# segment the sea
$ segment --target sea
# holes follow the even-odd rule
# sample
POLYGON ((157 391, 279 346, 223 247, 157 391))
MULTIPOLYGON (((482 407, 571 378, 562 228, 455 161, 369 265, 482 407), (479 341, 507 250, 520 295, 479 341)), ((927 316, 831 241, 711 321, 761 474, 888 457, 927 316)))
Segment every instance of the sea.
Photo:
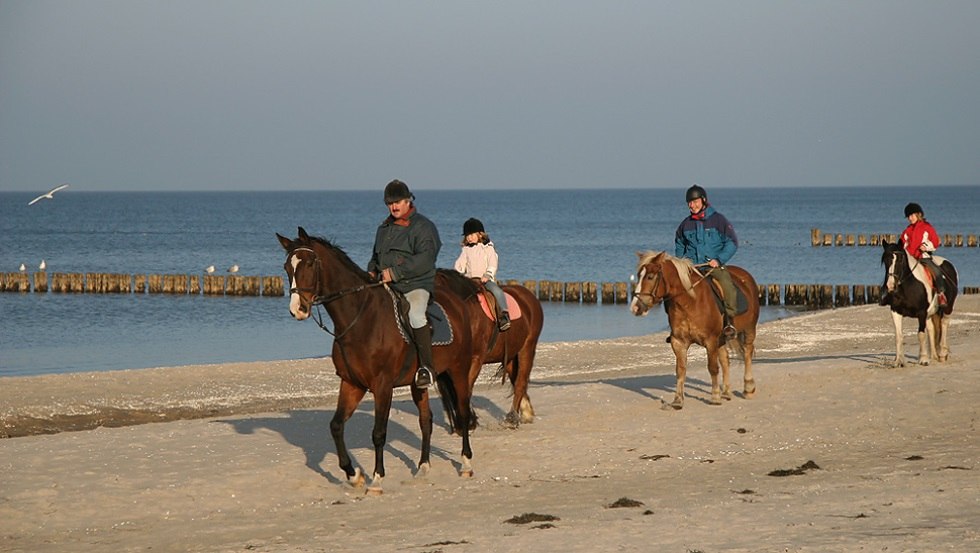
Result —
MULTIPOLYGON (((0 272, 17 272, 22 263, 33 274, 43 259, 49 273, 200 274, 212 264, 220 275, 236 264, 240 275, 261 276, 282 275, 285 253, 274 235, 296 236, 298 227, 333 241, 361 265, 367 264, 376 227, 387 214, 381 187, 374 191, 162 192, 94 192, 75 186, 28 207, 34 193, 0 191, 0 272)), ((297 322, 289 316, 286 297, 218 297, 202 295, 18 293, 0 292, 0 377, 251 361, 316 358, 330 355, 331 338, 311 321, 297 322)), ((500 279, 611 282, 629 282, 640 250, 673 250, 674 230, 687 213, 684 189, 635 188, 500 190, 427 190, 414 188, 418 209, 437 224, 443 243, 437 265, 450 268, 459 253, 463 221, 472 216, 482 220, 500 255, 500 279)), ((917 187, 709 188, 709 201, 733 223, 741 243, 732 263, 748 269, 760 284, 880 284, 884 277, 878 246, 811 247, 811 231, 860 235, 900 232, 905 227, 904 204, 918 201, 940 234, 980 234, 980 186, 924 186, 917 187)), ((544 343, 647 335, 667 329, 662 309, 642 318, 633 317, 625 305, 545 303, 544 343)), ((980 248, 956 247, 941 251, 958 267, 961 286, 976 286, 980 280, 980 248)), ((794 316, 798 310, 766 305, 762 320, 794 316)))

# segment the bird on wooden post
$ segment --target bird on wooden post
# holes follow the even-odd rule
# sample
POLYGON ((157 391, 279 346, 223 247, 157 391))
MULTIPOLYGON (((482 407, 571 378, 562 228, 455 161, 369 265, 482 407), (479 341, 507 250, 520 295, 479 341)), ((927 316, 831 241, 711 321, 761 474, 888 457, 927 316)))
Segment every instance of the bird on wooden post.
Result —
POLYGON ((215 266, 213 265, 209 265, 205 270, 205 272, 209 274, 213 274, 215 271, 215 266))
POLYGON ((235 265, 232 265, 228 270, 229 273, 236 273, 239 271, 239 267, 236 263, 235 265))
POLYGON ((45 260, 42 259, 39 265, 39 270, 44 271, 46 268, 46 264, 45 260))

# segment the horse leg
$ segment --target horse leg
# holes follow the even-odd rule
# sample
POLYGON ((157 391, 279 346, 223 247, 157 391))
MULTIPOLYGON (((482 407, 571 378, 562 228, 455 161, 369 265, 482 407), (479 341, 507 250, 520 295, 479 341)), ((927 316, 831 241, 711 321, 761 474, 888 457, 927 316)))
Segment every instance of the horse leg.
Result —
POLYGON ((373 392, 375 400, 375 419, 372 434, 372 439, 375 455, 375 466, 371 481, 366 491, 368 495, 379 495, 383 494, 382 483, 385 474, 384 461, 383 457, 393 392, 392 387, 388 386, 373 392))
POLYGON ((351 416, 367 390, 355 386, 342 379, 339 391, 337 406, 330 423, 330 430, 334 441, 340 467, 344 472, 351 486, 357 488, 363 487, 365 480, 359 468, 355 469, 345 443, 344 436, 345 423, 351 416))
POLYGON ((896 356, 893 363, 893 367, 904 367, 905 365, 902 329, 903 316, 901 314, 891 311, 893 322, 895 328, 896 350, 896 356))
POLYGON ((928 337, 933 336, 935 332, 932 328, 932 322, 925 316, 920 316, 917 334, 919 345, 919 364, 925 366, 929 365, 929 358, 930 360, 928 337))
POLYGON ((719 360, 722 376, 720 398, 726 400, 731 400, 733 396, 732 395, 730 383, 730 351, 727 345, 719 347, 719 360))
POLYGON ((675 355, 675 367, 676 383, 674 399, 669 405, 673 408, 678 410, 683 408, 684 398, 684 386, 686 375, 687 356, 689 345, 685 343, 682 344, 680 339, 672 339, 671 346, 675 355))
POLYGON ((937 345, 939 336, 938 334, 939 330, 936 323, 939 318, 938 314, 926 318, 926 325, 928 343, 927 358, 931 360, 939 360, 939 353, 937 345))
POLYGON ((938 342, 939 356, 938 358, 940 362, 944 362, 948 360, 949 350, 947 336, 948 336, 949 320, 947 316, 940 316, 939 321, 938 342))
POLYGON ((470 444, 469 427, 471 416, 471 391, 466 382, 461 379, 453 379, 453 385, 456 391, 457 399, 457 407, 460 418, 462 434, 461 467, 459 471, 460 477, 472 477, 474 473, 471 463, 473 455, 470 444))
MULTIPOLYGON (((721 405, 721 395, 719 381, 719 356, 720 352, 725 351, 723 346, 719 347, 716 341, 710 343, 707 347, 708 369, 711 379, 711 398, 710 403, 713 405, 721 405)), ((727 366, 727 358, 725 362, 727 366)))
POLYGON ((422 389, 412 386, 412 397, 419 413, 419 425, 422 437, 421 450, 416 476, 424 476, 429 472, 430 466, 431 439, 433 424, 433 416, 430 405, 427 389, 422 389))
POLYGON ((513 396, 512 410, 508 415, 508 420, 512 420, 516 423, 530 424, 534 422, 535 413, 528 394, 529 380, 535 354, 535 348, 525 345, 512 363, 511 372, 512 376, 513 396))
POLYGON ((742 350, 744 366, 744 373, 743 382, 744 386, 743 393, 745 398, 749 399, 753 398, 756 392, 756 388, 752 368, 752 361, 754 354, 754 348, 755 328, 745 330, 744 337, 742 344, 742 350))

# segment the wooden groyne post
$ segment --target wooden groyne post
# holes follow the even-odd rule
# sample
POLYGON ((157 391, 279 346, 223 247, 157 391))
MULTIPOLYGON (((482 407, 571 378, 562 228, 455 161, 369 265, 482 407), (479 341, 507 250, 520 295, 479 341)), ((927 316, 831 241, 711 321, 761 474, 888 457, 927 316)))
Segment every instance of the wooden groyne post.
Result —
MULTIPOLYGON (((898 235, 894 233, 884 233, 864 235, 846 234, 839 233, 835 234, 823 233, 817 228, 811 228, 811 246, 816 247, 837 245, 835 246, 879 246, 884 242, 897 243, 898 235)), ((980 242, 976 234, 961 234, 944 234, 942 240, 942 247, 961 247, 976 248, 980 242)))

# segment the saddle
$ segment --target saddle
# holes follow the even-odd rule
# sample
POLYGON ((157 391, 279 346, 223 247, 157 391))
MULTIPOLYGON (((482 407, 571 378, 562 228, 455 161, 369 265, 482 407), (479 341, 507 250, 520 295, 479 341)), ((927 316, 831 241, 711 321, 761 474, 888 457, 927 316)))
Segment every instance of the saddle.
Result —
MULTIPOLYGON (((478 295, 481 307, 485 315, 492 321, 496 321, 500 310, 494 295, 480 283, 480 292, 478 295)), ((521 313, 520 306, 512 295, 505 291, 504 293, 506 300, 506 307, 510 320, 513 321, 521 318, 521 313)))
MULTIPOLYGON (((454 332, 450 321, 442 305, 431 299, 426 310, 427 319, 432 330, 432 346, 443 346, 451 344, 454 339, 454 332)), ((392 300, 399 331, 404 341, 409 344, 414 345, 408 319, 409 303, 402 293, 386 287, 392 300)))
MULTIPOLYGON (((711 289, 713 293, 716 304, 723 316, 725 314, 724 295, 721 284, 709 274, 704 276, 711 285, 711 289)), ((735 280, 732 276, 734 286, 736 293, 736 316, 745 313, 748 309, 748 301, 742 289, 735 285, 735 280)))

